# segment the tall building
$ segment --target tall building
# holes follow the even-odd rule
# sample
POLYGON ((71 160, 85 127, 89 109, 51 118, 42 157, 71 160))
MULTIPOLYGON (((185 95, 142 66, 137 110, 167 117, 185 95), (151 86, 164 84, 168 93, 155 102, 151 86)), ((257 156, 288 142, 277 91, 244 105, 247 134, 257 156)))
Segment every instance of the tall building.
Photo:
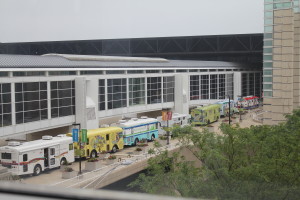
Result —
POLYGON ((300 17, 299 0, 265 0, 264 23, 264 46, 263 81, 264 110, 267 111, 264 115, 264 124, 276 124, 285 120, 284 114, 292 113, 292 111, 300 106, 300 56, 299 58, 300 46, 300 17))

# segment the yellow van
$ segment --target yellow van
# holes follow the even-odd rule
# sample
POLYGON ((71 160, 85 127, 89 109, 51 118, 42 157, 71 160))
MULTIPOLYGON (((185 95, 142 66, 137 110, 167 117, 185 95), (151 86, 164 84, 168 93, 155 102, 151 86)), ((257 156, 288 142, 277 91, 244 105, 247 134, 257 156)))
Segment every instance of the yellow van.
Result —
MULTIPOLYGON (((122 132, 123 132, 123 129, 118 127, 106 127, 108 128, 103 128, 93 129, 87 130, 87 143, 82 144, 81 147, 81 151, 79 150, 79 146, 78 142, 74 143, 75 154, 75 158, 79 158, 80 156, 80 151, 81 153, 81 157, 92 157, 92 158, 96 157, 99 153, 104 152, 111 152, 115 153, 118 149, 120 150, 124 148, 124 144, 122 132)), ((68 133, 67 136, 72 136, 72 133, 68 133)))

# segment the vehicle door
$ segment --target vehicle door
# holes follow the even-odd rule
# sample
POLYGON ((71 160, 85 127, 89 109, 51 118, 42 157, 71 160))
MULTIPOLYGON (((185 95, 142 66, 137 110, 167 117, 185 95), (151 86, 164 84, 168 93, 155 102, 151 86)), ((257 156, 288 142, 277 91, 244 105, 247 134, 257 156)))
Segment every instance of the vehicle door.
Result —
POLYGON ((56 146, 52 146, 48 148, 48 158, 49 168, 53 168, 58 166, 60 165, 59 156, 60 151, 59 150, 59 145, 54 145, 56 146))

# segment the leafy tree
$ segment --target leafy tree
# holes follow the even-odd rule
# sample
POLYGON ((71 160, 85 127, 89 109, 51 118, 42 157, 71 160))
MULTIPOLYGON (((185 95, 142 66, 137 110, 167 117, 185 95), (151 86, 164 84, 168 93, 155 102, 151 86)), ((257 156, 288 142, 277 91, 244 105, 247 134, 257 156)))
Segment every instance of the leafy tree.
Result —
POLYGON ((246 128, 235 127, 223 124, 219 127, 224 135, 217 135, 206 130, 199 132, 191 127, 177 127, 172 130, 173 134, 181 141, 182 147, 188 148, 201 162, 202 166, 199 168, 192 163, 187 161, 177 153, 172 153, 165 151, 161 152, 158 156, 149 160, 149 167, 146 174, 142 174, 132 185, 139 186, 143 191, 151 193, 189 197, 227 199, 299 199, 300 193, 300 110, 295 110, 292 115, 286 115, 287 121, 277 126, 253 126, 246 128))

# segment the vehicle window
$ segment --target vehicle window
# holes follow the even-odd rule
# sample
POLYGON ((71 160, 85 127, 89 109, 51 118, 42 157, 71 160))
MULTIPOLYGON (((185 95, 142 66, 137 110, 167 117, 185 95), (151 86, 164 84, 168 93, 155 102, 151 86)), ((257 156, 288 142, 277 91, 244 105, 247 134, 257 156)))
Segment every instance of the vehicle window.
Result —
POLYGON ((69 150, 73 150, 73 143, 72 143, 70 144, 69 145, 69 150))
POLYGON ((11 159, 11 153, 2 153, 1 156, 2 159, 11 159))
POLYGON ((28 159, 28 154, 24 154, 23 157, 23 161, 27 161, 28 159))
POLYGON ((106 135, 106 140, 109 140, 109 134, 106 135))
POLYGON ((55 148, 50 148, 50 155, 55 155, 55 148))
POLYGON ((55 158, 51 158, 50 161, 50 165, 55 165, 55 158))

